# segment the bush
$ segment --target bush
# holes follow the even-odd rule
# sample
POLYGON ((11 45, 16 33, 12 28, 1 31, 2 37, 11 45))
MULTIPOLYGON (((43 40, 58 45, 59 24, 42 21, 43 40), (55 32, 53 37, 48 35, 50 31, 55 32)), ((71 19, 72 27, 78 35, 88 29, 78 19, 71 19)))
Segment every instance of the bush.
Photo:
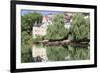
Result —
POLYGON ((57 40, 65 38, 68 34, 68 30, 64 27, 64 15, 62 14, 56 14, 58 15, 54 15, 53 18, 52 25, 49 25, 47 30, 47 34, 45 38, 46 39, 53 40, 57 40))
POLYGON ((83 14, 81 13, 75 13, 72 18, 72 23, 70 31, 73 38, 73 40, 86 40, 90 38, 89 35, 90 37, 90 23, 88 19, 85 19, 83 14))

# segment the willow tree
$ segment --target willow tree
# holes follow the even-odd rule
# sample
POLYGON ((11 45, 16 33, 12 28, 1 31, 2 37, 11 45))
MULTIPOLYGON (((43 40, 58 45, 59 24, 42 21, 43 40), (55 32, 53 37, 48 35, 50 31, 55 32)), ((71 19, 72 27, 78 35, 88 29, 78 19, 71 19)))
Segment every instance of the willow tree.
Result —
POLYGON ((35 26, 40 26, 39 22, 40 24, 42 20, 42 15, 38 13, 34 12, 35 13, 29 13, 22 16, 21 17, 21 62, 31 62, 32 61, 32 57, 30 56, 32 56, 30 50, 32 46, 32 41, 33 43, 32 38, 32 27, 35 25, 35 26), (36 22, 38 24, 36 25, 35 24, 36 22))
POLYGON ((81 13, 75 13, 72 18, 72 24, 70 30, 73 40, 78 40, 76 41, 81 40, 81 41, 84 40, 88 40, 90 37, 90 23, 89 18, 85 18, 85 16, 81 13))
POLYGON ((54 15, 52 20, 52 24, 48 26, 47 32, 46 39, 53 40, 57 40, 62 39, 66 37, 68 32, 66 28, 64 26, 64 15, 62 14, 58 14, 54 15))

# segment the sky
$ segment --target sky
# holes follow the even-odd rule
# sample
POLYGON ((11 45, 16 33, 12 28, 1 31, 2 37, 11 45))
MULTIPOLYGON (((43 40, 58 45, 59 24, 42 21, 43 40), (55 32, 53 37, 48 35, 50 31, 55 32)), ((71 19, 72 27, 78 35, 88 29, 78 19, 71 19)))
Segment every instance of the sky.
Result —
POLYGON ((41 10, 21 10, 21 14, 22 16, 29 13, 36 12, 40 13, 44 16, 45 16, 49 14, 55 14, 64 13, 60 11, 53 11, 41 10))

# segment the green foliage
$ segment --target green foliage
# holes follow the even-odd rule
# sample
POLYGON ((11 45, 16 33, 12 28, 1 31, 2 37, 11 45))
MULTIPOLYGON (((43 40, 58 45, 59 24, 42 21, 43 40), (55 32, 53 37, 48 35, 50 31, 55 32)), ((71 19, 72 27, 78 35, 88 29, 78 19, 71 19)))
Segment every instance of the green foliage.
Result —
POLYGON ((83 16, 82 13, 75 13, 72 18, 72 23, 70 31, 73 38, 73 40, 80 40, 89 39, 90 33, 90 23, 89 18, 87 19, 84 18, 84 14, 83 16))
POLYGON ((27 14, 23 16, 21 16, 21 62, 32 62, 32 53, 30 53, 31 48, 33 44, 32 32, 32 28, 34 25, 37 26, 41 26, 37 24, 37 25, 34 24, 37 23, 41 23, 42 19, 42 15, 37 13, 30 13, 28 14, 27 14))
POLYGON ((48 46, 47 49, 47 54, 49 61, 64 61, 67 56, 69 58, 66 60, 85 60, 90 59, 90 49, 88 48, 77 47, 69 46, 64 46, 66 47, 60 46, 48 46))
POLYGON ((47 30, 47 34, 45 38, 48 39, 52 40, 57 39, 62 39, 67 36, 68 31, 67 30, 66 28, 65 30, 64 23, 64 15, 62 14, 56 14, 58 15, 54 15, 52 23, 52 25, 49 25, 47 30))
POLYGON ((35 26, 40 26, 42 24, 38 24, 42 22, 42 15, 38 13, 33 12, 35 13, 30 13, 23 16, 21 16, 21 22, 22 26, 21 24, 22 30, 23 31, 25 31, 31 34, 32 32, 32 27, 35 26))
POLYGON ((36 38, 33 38, 33 42, 36 42, 41 41, 45 38, 42 38, 45 36, 36 36, 36 38))
POLYGON ((32 44, 32 38, 27 32, 23 31, 21 35, 21 40, 22 50, 21 48, 22 52, 23 52, 27 50, 29 49, 27 48, 31 48, 32 44))
POLYGON ((71 57, 71 60, 83 60, 90 59, 90 49, 88 48, 76 47, 68 46, 69 49, 68 49, 70 57, 71 57))
POLYGON ((30 53, 29 52, 29 51, 25 52, 22 52, 21 54, 21 58, 22 56, 21 61, 23 63, 27 63, 25 62, 29 63, 27 62, 32 62, 32 57, 30 53))
POLYGON ((23 31, 21 35, 21 62, 31 62, 32 60, 31 54, 32 55, 29 51, 32 46, 32 38, 27 32, 23 31))
POLYGON ((47 55, 49 60, 52 61, 64 61, 65 57, 67 54, 67 50, 61 46, 57 47, 59 46, 48 46, 47 49, 47 55))

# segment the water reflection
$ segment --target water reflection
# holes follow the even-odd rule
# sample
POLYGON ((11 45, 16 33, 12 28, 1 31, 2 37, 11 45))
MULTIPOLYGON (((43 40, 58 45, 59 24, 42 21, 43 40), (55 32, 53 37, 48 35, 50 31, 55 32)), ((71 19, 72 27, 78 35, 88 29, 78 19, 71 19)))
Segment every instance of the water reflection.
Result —
POLYGON ((90 51, 89 46, 87 47, 71 46, 73 45, 64 46, 58 45, 60 46, 47 46, 40 44, 38 45, 34 45, 32 49, 32 53, 33 61, 36 62, 40 62, 55 61, 62 61, 77 60, 85 60, 90 59, 90 51))

